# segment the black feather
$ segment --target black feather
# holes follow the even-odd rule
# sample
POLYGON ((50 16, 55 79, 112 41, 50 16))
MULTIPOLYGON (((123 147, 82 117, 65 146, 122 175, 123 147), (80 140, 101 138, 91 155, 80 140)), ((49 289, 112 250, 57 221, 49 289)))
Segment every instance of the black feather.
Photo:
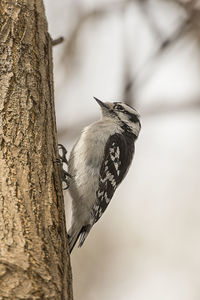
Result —
POLYGON ((116 133, 109 138, 106 144, 105 149, 103 162, 100 170, 99 183, 99 187, 96 193, 97 199, 97 204, 93 207, 94 223, 97 222, 107 207, 117 187, 121 182, 124 178, 127 172, 132 160, 134 152, 134 142, 137 137, 129 132, 124 131, 123 134, 116 133))

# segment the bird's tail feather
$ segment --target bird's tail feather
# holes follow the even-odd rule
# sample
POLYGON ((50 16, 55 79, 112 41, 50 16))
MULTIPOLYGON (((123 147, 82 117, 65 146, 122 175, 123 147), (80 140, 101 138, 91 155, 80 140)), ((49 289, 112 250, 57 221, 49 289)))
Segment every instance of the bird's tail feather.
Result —
POLYGON ((69 246, 70 252, 71 253, 75 245, 78 240, 79 239, 78 247, 81 247, 83 244, 86 238, 89 233, 92 226, 90 225, 86 225, 81 228, 81 230, 73 232, 73 231, 71 228, 69 231, 68 238, 69 242, 69 246), (79 238, 80 237, 80 240, 79 238))
POLYGON ((68 234, 69 247, 70 253, 71 253, 79 237, 80 233, 80 231, 78 234, 70 235, 68 234))

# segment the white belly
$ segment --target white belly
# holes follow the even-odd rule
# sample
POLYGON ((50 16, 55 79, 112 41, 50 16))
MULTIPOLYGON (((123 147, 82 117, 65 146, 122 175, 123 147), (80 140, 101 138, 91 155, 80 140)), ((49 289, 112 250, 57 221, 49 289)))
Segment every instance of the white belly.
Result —
POLYGON ((98 121, 85 128, 81 135, 80 139, 78 141, 75 145, 71 153, 69 161, 69 173, 73 177, 70 183, 69 191, 73 199, 72 205, 73 207, 73 214, 78 215, 82 218, 88 219, 88 214, 91 210, 96 201, 96 192, 98 188, 99 180, 99 174, 103 159, 104 155, 105 146, 107 141, 111 135, 118 132, 119 133, 121 132, 121 128, 117 128, 115 124, 106 122, 106 126, 103 121, 98 121))

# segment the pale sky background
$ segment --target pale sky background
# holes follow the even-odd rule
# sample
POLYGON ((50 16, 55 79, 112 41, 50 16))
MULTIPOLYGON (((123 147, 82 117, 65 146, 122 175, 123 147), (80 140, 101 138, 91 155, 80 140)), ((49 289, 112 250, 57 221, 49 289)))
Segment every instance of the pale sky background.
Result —
MULTIPOLYGON (((194 34, 187 34, 159 55, 158 51, 160 43, 171 36, 179 28, 186 17, 186 12, 172 1, 149 1, 149 12, 160 37, 153 31, 147 18, 135 1, 127 5, 124 11, 117 6, 124 1, 45 0, 50 35, 55 39, 61 36, 65 36, 65 42, 54 47, 54 68, 56 115, 60 142, 70 150, 74 141, 78 138, 81 128, 100 117, 99 109, 92 97, 95 96, 105 101, 123 100, 124 76, 126 62, 130 73, 134 81, 134 107, 141 113, 142 130, 136 145, 136 152, 132 166, 126 178, 116 192, 106 212, 92 230, 81 249, 74 249, 72 256, 74 300, 200 300, 200 294, 200 183, 199 179, 200 161, 200 109, 192 102, 199 101, 200 91, 200 41, 194 34), (108 7, 107 13, 87 21, 82 27, 74 51, 76 55, 68 61, 62 59, 70 34, 81 15, 102 7, 108 7)), ((65 202, 68 209, 70 201, 69 195, 65 192, 65 202)), ((68 223, 71 217, 67 217, 68 223)))

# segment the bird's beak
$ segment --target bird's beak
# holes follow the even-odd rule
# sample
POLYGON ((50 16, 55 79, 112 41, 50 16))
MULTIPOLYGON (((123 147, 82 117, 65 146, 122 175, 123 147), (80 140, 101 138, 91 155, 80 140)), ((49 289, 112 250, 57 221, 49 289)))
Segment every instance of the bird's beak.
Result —
POLYGON ((109 107, 103 102, 95 97, 93 97, 99 105, 103 108, 109 109, 109 107))

